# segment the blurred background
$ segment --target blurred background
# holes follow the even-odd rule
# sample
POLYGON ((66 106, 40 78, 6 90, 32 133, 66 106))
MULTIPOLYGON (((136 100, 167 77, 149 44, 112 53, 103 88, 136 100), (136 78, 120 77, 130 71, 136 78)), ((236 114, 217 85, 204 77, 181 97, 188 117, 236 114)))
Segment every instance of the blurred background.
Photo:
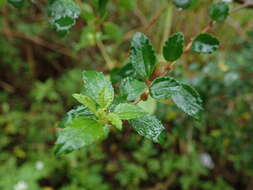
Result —
MULTIPOLYGON (((47 14, 47 0, 27 1, 22 8, 17 9, 9 5, 6 0, 0 0, 0 164, 0 190, 148 190, 253 190, 253 25, 253 9, 243 9, 230 16, 226 22, 217 24, 211 32, 221 40, 221 49, 212 55, 185 54, 176 65, 171 75, 182 81, 190 83, 199 91, 204 101, 205 110, 202 119, 198 122, 190 118, 175 107, 172 103, 164 104, 150 100, 146 105, 151 110, 163 121, 167 131, 166 143, 161 146, 139 136, 126 124, 122 132, 112 132, 106 140, 94 146, 85 148, 58 158, 54 156, 53 150, 58 124, 64 113, 78 103, 70 96, 82 87, 81 73, 83 69, 92 69, 110 74, 114 84, 120 80, 119 68, 124 65, 128 54, 131 38, 134 33, 150 26, 146 33, 152 41, 157 52, 161 52, 162 44, 171 33, 182 31, 186 36, 186 41, 197 34, 208 22, 208 7, 215 1, 207 0, 196 0, 189 10, 181 10, 163 0, 110 0, 108 6, 108 13, 104 20, 99 19, 93 0, 77 0, 81 10, 81 14, 75 25, 65 37, 60 37, 50 24, 47 14), (153 20, 157 20, 151 27, 150 24, 153 20)), ((230 8, 236 7, 240 4, 230 2, 230 8)))

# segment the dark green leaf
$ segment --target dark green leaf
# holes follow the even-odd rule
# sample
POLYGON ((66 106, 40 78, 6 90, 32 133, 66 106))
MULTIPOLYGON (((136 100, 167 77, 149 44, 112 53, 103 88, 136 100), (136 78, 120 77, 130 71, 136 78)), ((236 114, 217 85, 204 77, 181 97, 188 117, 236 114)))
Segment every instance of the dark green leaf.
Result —
POLYGON ((210 9, 209 14, 212 20, 218 21, 221 22, 225 20, 226 20, 227 17, 229 13, 229 5, 228 7, 227 3, 223 2, 216 2, 218 3, 214 3, 210 9))
POLYGON ((144 82, 139 81, 136 79, 130 78, 132 77, 127 77, 121 81, 120 88, 120 94, 125 97, 126 97, 127 101, 132 101, 138 98, 146 89, 147 88, 144 82))
POLYGON ((59 125, 60 125, 61 128, 65 128, 73 119, 77 117, 82 116, 94 117, 93 113, 89 110, 88 109, 87 107, 82 106, 78 106, 74 108, 67 112, 66 116, 63 118, 59 125))
POLYGON ((89 71, 84 71, 83 73, 84 89, 83 93, 88 96, 92 99, 98 104, 102 107, 107 107, 113 102, 114 96, 114 90, 111 83, 101 72, 89 71))
POLYGON ((108 133, 108 131, 107 127, 88 117, 82 116, 80 116, 75 118, 70 122, 69 122, 66 128, 62 129, 59 133, 56 144, 55 149, 55 153, 56 155, 60 155, 64 153, 68 153, 73 151, 79 149, 84 146, 90 145, 106 137, 108 133))
POLYGON ((137 74, 141 79, 145 79, 147 78, 152 74, 156 64, 156 57, 153 50, 149 40, 144 34, 140 33, 136 33, 133 38, 131 42, 130 59, 131 62, 137 74))
POLYGON ((176 105, 186 113, 193 117, 198 118, 199 113, 203 110, 202 105, 202 101, 197 91, 190 86, 179 82, 173 78, 168 76, 164 76, 166 77, 160 77, 153 81, 153 82, 150 88, 151 96, 156 99, 166 99, 171 98, 176 105))
POLYGON ((118 82, 124 78, 129 76, 134 77, 136 76, 136 73, 131 63, 132 62, 127 62, 123 67, 119 68, 114 68, 111 72, 111 78, 113 83, 114 83, 118 82))
POLYGON ((106 8, 109 0, 98 0, 98 10, 101 17, 104 17, 106 13, 106 8))
POLYGON ((176 60, 182 55, 184 46, 184 37, 183 33, 179 32, 179 33, 174 34, 171 36, 169 38, 165 43, 164 47, 163 48, 163 54, 164 58, 168 61, 174 61, 176 60))
POLYGON ((165 129, 161 122, 154 116, 152 115, 148 115, 148 114, 144 116, 136 119, 129 120, 130 125, 131 125, 138 134, 152 140, 152 141, 163 144, 164 139, 165 129))
POLYGON ((203 34, 198 35, 194 40, 192 45, 191 48, 192 51, 198 53, 211 53, 215 51, 219 48, 220 43, 219 42, 216 38, 211 35, 207 33, 203 33, 203 34))
POLYGON ((125 120, 127 120, 137 118, 142 116, 146 114, 146 113, 143 109, 136 105, 132 104, 122 103, 115 107, 114 113, 118 115, 120 119, 125 120))
POLYGON ((15 8, 19 8, 23 6, 24 4, 24 0, 8 0, 8 3, 15 7, 15 8))
POLYGON ((49 5, 49 15, 51 19, 51 21, 58 32, 62 34, 66 34, 71 27, 75 24, 76 20, 79 16, 80 14, 80 10, 77 4, 72 0, 55 0, 50 2, 49 5))
POLYGON ((176 7, 185 9, 189 7, 191 5, 192 1, 193 0, 173 0, 173 2, 176 6, 176 7))

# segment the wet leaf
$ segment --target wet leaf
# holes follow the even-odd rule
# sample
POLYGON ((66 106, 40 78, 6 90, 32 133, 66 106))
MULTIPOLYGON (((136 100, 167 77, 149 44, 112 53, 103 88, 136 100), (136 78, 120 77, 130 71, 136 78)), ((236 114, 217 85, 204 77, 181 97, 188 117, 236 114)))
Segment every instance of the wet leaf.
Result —
POLYGON ((192 45, 191 48, 192 51, 198 53, 211 53, 215 51, 219 48, 220 44, 218 40, 218 39, 207 33, 203 33, 203 34, 198 35, 194 40, 192 45))

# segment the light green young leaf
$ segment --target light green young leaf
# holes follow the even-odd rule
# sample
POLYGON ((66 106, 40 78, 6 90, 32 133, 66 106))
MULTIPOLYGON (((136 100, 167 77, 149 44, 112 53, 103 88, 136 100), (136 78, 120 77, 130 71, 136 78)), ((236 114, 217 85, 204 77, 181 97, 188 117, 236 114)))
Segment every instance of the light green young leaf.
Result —
POLYGON ((95 116, 87 107, 83 106, 78 106, 74 108, 67 112, 66 116, 60 121, 59 125, 62 129, 63 128, 67 127, 70 122, 75 118, 81 116, 86 116, 91 118, 95 118, 95 116))
POLYGON ((8 3, 15 7, 15 8, 19 8, 23 6, 24 4, 24 0, 8 0, 8 3))
POLYGON ((191 48, 192 51, 198 53, 211 53, 215 51, 219 48, 220 44, 218 40, 218 39, 207 33, 203 33, 203 34, 198 35, 194 40, 192 45, 191 48))
POLYGON ((146 114, 146 112, 136 105, 132 104, 122 103, 118 105, 115 108, 114 113, 118 115, 120 119, 125 120, 127 120, 137 118, 142 116, 146 114))
POLYGON ((131 77, 127 77, 122 80, 120 84, 120 94, 125 97, 126 97, 127 101, 132 101, 138 98, 147 88, 144 82, 138 81, 138 80, 131 77))
POLYGON ((154 116, 148 114, 142 117, 130 120, 129 121, 130 124, 133 128, 138 134, 147 138, 157 143, 163 144, 165 136, 165 129, 161 122, 154 116))
POLYGON ((75 23, 80 14, 80 9, 78 5, 72 0, 51 0, 49 3, 49 15, 51 19, 51 21, 53 25, 60 34, 65 35, 69 30, 75 23))
POLYGON ((84 71, 83 73, 84 89, 83 94, 87 95, 103 108, 108 107, 113 102, 114 96, 114 90, 111 83, 101 72, 89 71, 84 71))
POLYGON ((203 110, 202 105, 202 101, 197 91, 190 86, 179 82, 173 78, 168 76, 164 76, 166 77, 160 77, 153 81, 153 82, 150 88, 151 96, 156 99, 166 99, 171 98, 176 105, 182 110, 189 115, 195 117, 197 120, 199 116, 199 113, 203 110))
POLYGON ((73 94, 73 96, 77 101, 85 106, 91 111, 94 113, 96 113, 96 105, 94 101, 90 98, 87 96, 80 94, 73 94))
POLYGON ((149 77, 153 72, 156 65, 156 57, 151 44, 148 38, 144 34, 140 33, 136 33, 133 38, 131 42, 130 58, 130 62, 131 62, 137 74, 141 79, 145 79, 149 77))
POLYGON ((109 113, 107 116, 107 119, 112 123, 110 124, 114 125, 117 129, 122 130, 122 121, 118 115, 113 113, 109 113))
POLYGON ((108 133, 108 131, 107 127, 88 117, 82 116, 80 116, 75 118, 70 122, 69 122, 66 128, 62 129, 59 133, 56 143, 55 148, 55 153, 56 155, 60 155, 64 153, 68 153, 81 148, 85 146, 90 145, 106 137, 108 133))
POLYGON ((146 112, 150 114, 151 114, 151 115, 155 113, 157 106, 157 102, 154 98, 153 99, 150 95, 146 101, 140 101, 137 105, 144 110, 148 111, 146 112))
POLYGON ((173 0, 173 2, 176 6, 176 7, 185 9, 189 7, 190 7, 190 6, 192 2, 192 0, 173 0))
POLYGON ((179 32, 180 33, 176 33, 169 37, 169 38, 165 43, 164 47, 163 48, 163 55, 166 60, 171 62, 176 60, 182 55, 184 46, 184 37, 183 33, 179 32))
POLYGON ((229 7, 227 3, 223 2, 218 2, 213 4, 209 11, 209 16, 210 16, 212 20, 216 21, 221 22, 225 20, 226 20, 226 19, 229 14, 229 7))

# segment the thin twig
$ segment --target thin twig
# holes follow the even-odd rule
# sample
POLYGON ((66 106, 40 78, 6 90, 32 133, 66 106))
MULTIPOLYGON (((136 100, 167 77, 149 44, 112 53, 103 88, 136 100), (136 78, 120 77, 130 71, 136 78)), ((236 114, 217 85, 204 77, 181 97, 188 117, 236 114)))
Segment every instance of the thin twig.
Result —
POLYGON ((98 39, 96 39, 96 42, 99 49, 100 50, 103 57, 106 63, 106 65, 108 68, 110 70, 114 68, 114 64, 110 57, 107 53, 104 45, 102 41, 98 39))
POLYGON ((240 10, 246 8, 253 8, 253 2, 245 1, 245 3, 239 6, 238 6, 230 11, 230 13, 232 13, 240 10))
POLYGON ((149 23, 144 29, 144 33, 148 32, 151 27, 158 21, 160 17, 164 12, 166 9, 166 7, 163 7, 159 10, 158 10, 154 17, 153 17, 149 23))

